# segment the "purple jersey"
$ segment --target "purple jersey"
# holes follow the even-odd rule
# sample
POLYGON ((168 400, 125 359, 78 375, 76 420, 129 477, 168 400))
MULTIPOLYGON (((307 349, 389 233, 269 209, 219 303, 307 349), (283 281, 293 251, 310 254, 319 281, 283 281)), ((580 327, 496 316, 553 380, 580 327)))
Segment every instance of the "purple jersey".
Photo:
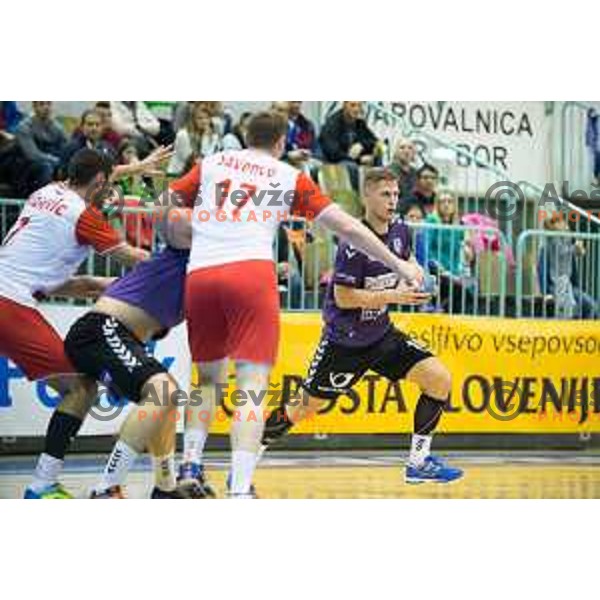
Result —
POLYGON ((178 250, 167 247, 147 260, 138 264, 134 269, 118 280, 107 289, 104 295, 134 306, 141 309, 158 321, 165 330, 170 329, 183 321, 184 291, 186 272, 189 255, 189 250, 178 250))
MULTIPOLYGON (((398 276, 381 262, 372 260, 368 256, 346 243, 341 243, 338 248, 333 276, 328 288, 323 313, 326 336, 333 342, 344 346, 359 347, 371 345, 383 337, 391 325, 387 307, 379 309, 341 309, 336 305, 334 297, 334 286, 336 285, 375 291, 395 288, 398 284, 398 276)), ((390 226, 388 233, 379 237, 392 252, 404 260, 408 260, 411 254, 411 239, 408 227, 400 221, 395 221, 390 226)))

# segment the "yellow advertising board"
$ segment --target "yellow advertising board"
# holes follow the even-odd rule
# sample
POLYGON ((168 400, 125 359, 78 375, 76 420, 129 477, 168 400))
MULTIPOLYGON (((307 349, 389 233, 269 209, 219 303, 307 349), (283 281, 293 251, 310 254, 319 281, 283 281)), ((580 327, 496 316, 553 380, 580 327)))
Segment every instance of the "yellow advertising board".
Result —
MULTIPOLYGON (((453 433, 547 433, 600 432, 600 323, 585 321, 528 320, 417 314, 395 314, 392 319, 400 329, 410 334, 440 357, 453 375, 453 390, 449 408, 442 420, 439 431, 453 433)), ((413 411, 419 392, 413 384, 390 382, 369 372, 350 394, 328 404, 319 416, 298 426, 294 431, 300 433, 356 434, 411 433, 413 411)), ((282 325, 279 361, 274 370, 269 398, 269 411, 283 391, 295 390, 299 381, 303 378, 321 335, 322 323, 319 313, 282 314, 282 325)), ((233 410, 225 392, 222 411, 214 425, 214 432, 226 432, 230 428, 224 413, 233 410)))

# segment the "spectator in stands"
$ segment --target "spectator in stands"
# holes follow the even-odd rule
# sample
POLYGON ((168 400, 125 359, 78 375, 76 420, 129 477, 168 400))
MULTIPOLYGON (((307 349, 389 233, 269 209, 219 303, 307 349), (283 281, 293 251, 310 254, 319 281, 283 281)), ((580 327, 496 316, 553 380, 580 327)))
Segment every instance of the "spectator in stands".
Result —
POLYGON ((286 101, 275 101, 271 103, 270 110, 280 115, 284 118, 289 120, 289 103, 286 101))
POLYGON ((193 105, 197 103, 196 101, 180 101, 175 104, 173 109, 173 113, 172 118, 173 127, 176 133, 182 128, 184 127, 188 120, 193 105))
POLYGON ((34 101, 32 104, 33 114, 21 122, 16 129, 16 139, 27 163, 27 178, 32 191, 49 183, 52 179, 59 165, 67 141, 65 133, 62 127, 52 116, 52 101, 34 101))
POLYGON ((97 101, 94 109, 101 119, 101 124, 102 132, 101 137, 102 141, 111 146, 112 150, 116 155, 121 144, 122 138, 114 129, 112 119, 112 114, 111 103, 108 101, 97 101))
POLYGON ((424 211, 422 207, 419 203, 414 202, 406 205, 405 209, 402 214, 404 220, 409 223, 420 223, 424 221, 426 216, 424 211))
POLYGON ((138 150, 139 155, 143 157, 147 155, 150 151, 158 146, 157 139, 160 132, 160 124, 158 119, 142 101, 111 101, 111 107, 113 123, 114 128, 119 135, 128 137, 133 140, 138 150))
POLYGON ((22 117, 15 101, 0 101, 0 131, 13 135, 22 117))
POLYGON ((214 130, 219 136, 221 138, 232 131, 233 125, 233 120, 230 114, 225 111, 222 101, 205 101, 204 103, 205 108, 212 120, 214 130))
POLYGON ((248 123, 252 114, 251 112, 244 112, 240 117, 239 121, 235 124, 231 132, 227 134, 223 137, 222 144, 223 150, 241 150, 246 148, 245 137, 248 123))
POLYGON ((221 137, 215 132, 213 122, 209 114, 201 103, 197 103, 193 107, 186 126, 179 130, 176 136, 174 154, 169 165, 169 174, 178 175, 182 174, 189 163, 213 154, 221 149, 221 137))
MULTIPOLYGON (((425 223, 437 226, 432 229, 428 228, 423 231, 420 243, 415 242, 415 254, 418 262, 430 273, 438 277, 438 286, 437 309, 445 312, 458 313, 463 312, 472 313, 476 300, 476 290, 471 275, 475 257, 474 249, 463 231, 445 226, 460 225, 460 220, 456 198, 451 191, 441 191, 436 200, 435 210, 426 216, 425 223)), ((420 202, 412 202, 413 210, 423 209, 420 202)))
MULTIPOLYGON (((439 228, 434 231, 427 231, 427 258, 429 263, 434 262, 443 270, 457 277, 463 276, 472 264, 475 258, 475 253, 469 241, 465 236, 463 231, 447 228, 439 228)), ((435 210, 426 216, 426 223, 451 226, 460 224, 457 202, 454 194, 449 191, 441 191, 436 199, 435 210)))
POLYGON ((315 129, 314 125, 307 117, 302 114, 302 101, 289 101, 285 103, 287 107, 288 129, 286 141, 286 146, 284 158, 290 163, 300 168, 315 162, 315 155, 317 148, 315 129))
POLYGON ((585 137, 586 145, 589 149, 591 153, 594 179, 594 185, 599 186, 600 184, 600 119, 596 110, 592 108, 588 110, 587 116, 585 137))
POLYGON ((280 224, 277 241, 277 270, 282 306, 289 309, 298 309, 302 306, 303 282, 301 274, 302 264, 304 260, 306 242, 308 235, 305 222, 298 220, 293 220, 280 224))
MULTIPOLYGON (((553 297, 555 304, 555 310, 557 315, 569 318, 597 319, 598 315, 598 307, 594 298, 585 292, 582 287, 577 260, 585 256, 585 247, 582 241, 574 241, 571 237, 554 236, 546 239, 540 248, 538 262, 538 274, 541 292, 545 295, 553 297)), ((561 213, 556 213, 545 220, 544 225, 545 230, 555 232, 568 232, 569 228, 566 220, 561 213)))
POLYGON ((100 116, 95 109, 90 109, 85 111, 82 115, 79 128, 74 132, 70 141, 66 146, 63 152, 60 173, 62 177, 66 176, 68 164, 72 156, 78 151, 86 147, 92 149, 108 154, 114 160, 116 153, 112 146, 102 140, 102 121, 100 116))
POLYGON ((389 166, 390 170, 397 176, 400 190, 400 198, 401 200, 409 197, 416 186, 417 170, 414 165, 416 154, 416 149, 414 143, 406 138, 402 138, 396 144, 391 162, 389 166))
POLYGON ((11 196, 16 194, 16 180, 19 170, 19 159, 21 155, 18 148, 14 133, 21 116, 14 101, 0 101, 0 184, 2 188, 0 191, 0 196, 11 196))
POLYGON ((410 195, 406 198, 402 198, 400 212, 404 212, 405 205, 416 203, 420 205, 424 212, 428 214, 434 209, 436 198, 436 192, 439 176, 438 170, 430 164, 426 164, 417 170, 416 175, 415 185, 410 195))
MULTIPOLYGON (((143 198, 147 196, 152 191, 148 189, 148 184, 141 175, 134 175, 118 179, 117 182, 126 196, 135 196, 143 198)), ((130 165, 140 163, 140 156, 136 144, 131 140, 125 139, 119 148, 117 162, 120 165, 130 165)))
POLYGON ((358 190, 359 184, 359 175, 358 166, 372 166, 379 163, 382 153, 376 136, 369 128, 363 117, 362 102, 354 101, 345 101, 341 109, 330 116, 324 124, 319 137, 319 143, 325 160, 332 163, 342 163, 348 167, 353 187, 358 190))

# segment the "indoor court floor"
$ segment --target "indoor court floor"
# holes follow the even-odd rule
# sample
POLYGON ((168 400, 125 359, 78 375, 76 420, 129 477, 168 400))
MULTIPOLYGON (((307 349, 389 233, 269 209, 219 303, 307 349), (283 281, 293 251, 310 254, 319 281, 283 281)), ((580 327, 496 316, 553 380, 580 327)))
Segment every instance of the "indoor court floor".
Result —
MULTIPOLYGON (((273 452, 263 458, 254 480, 259 496, 266 499, 421 498, 445 499, 462 498, 600 498, 600 454, 564 452, 525 453, 507 452, 452 452, 443 455, 465 470, 464 480, 448 485, 436 484, 408 485, 403 482, 403 465, 405 456, 397 453, 373 452, 353 452, 318 454, 314 452, 277 453, 273 452)), ((67 488, 79 498, 85 498, 104 466, 105 455, 82 455, 68 458, 66 471, 62 479, 67 488)), ((25 487, 29 481, 35 461, 33 457, 1 457, 0 462, 0 498, 21 498, 25 487)), ((152 484, 149 460, 145 459, 140 461, 130 478, 128 492, 130 498, 143 498, 148 496, 152 484)), ((206 460, 207 474, 219 495, 223 498, 228 456, 224 454, 209 454, 206 460)))

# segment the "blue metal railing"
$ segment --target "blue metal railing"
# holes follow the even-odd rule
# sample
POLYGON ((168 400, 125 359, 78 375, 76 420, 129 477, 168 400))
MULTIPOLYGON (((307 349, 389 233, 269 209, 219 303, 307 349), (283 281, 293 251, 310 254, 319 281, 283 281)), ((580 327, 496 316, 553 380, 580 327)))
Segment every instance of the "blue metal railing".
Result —
POLYGON ((600 304, 600 235, 593 233, 558 231, 530 230, 522 233, 518 240, 516 252, 516 277, 517 317, 535 316, 535 304, 529 301, 530 312, 524 315, 525 300, 537 296, 542 302, 537 315, 546 318, 550 317, 577 318, 597 318, 600 304), (532 254, 536 256, 535 264, 531 264, 526 258, 532 254), (525 294, 525 287, 529 287, 535 293, 525 294), (593 314, 584 314, 587 309, 593 310, 593 314), (571 303, 571 311, 565 309, 571 303), (581 306, 584 301, 589 306, 581 306))

